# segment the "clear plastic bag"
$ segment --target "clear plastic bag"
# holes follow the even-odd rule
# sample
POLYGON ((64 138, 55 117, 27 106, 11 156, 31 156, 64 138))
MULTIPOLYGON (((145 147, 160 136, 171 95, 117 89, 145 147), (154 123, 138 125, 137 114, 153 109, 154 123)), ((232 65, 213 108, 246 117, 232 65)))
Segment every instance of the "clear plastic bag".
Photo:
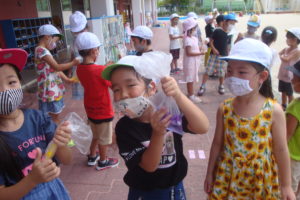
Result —
MULTIPOLYGON (((143 54, 137 61, 135 69, 139 74, 146 78, 151 79, 157 83, 163 78, 170 75, 170 65, 172 60, 172 56, 163 52, 157 51, 148 52, 143 54)), ((153 95, 150 99, 153 105, 156 109, 165 108, 167 109, 169 114, 172 115, 171 122, 168 129, 177 133, 181 134, 183 133, 182 128, 182 116, 180 111, 175 101, 172 97, 166 96, 164 92, 160 91, 153 95)))
POLYGON ((72 132, 71 137, 75 144, 75 146, 82 154, 87 155, 89 152, 89 150, 93 135, 91 130, 90 126, 87 125, 81 117, 74 112, 71 112, 65 117, 63 121, 67 121, 71 124, 68 125, 72 132))

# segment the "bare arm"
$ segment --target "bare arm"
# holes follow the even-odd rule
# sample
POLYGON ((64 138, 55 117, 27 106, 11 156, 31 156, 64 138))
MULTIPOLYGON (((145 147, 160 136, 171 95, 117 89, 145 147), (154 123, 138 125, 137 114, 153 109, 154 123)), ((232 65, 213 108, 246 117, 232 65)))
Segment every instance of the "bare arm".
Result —
POLYGON ((234 44, 243 39, 244 37, 242 33, 239 33, 237 38, 234 43, 234 44))
POLYGON ((280 57, 282 61, 289 62, 294 59, 300 56, 300 51, 298 51, 300 50, 296 51, 293 53, 289 55, 287 55, 281 54, 280 57))
POLYGON ((183 37, 181 35, 177 36, 174 36, 170 34, 169 35, 170 40, 173 40, 178 39, 183 37))
POLYGON ((191 47, 190 46, 186 46, 185 48, 186 52, 186 55, 189 56, 197 56, 204 55, 204 53, 203 52, 197 53, 195 53, 191 51, 191 47))
POLYGON ((139 164, 141 168, 148 172, 154 172, 157 168, 161 159, 161 156, 164 144, 164 138, 166 131, 166 129, 168 126, 171 116, 168 116, 163 119, 161 118, 167 114, 167 110, 163 109, 161 109, 157 111, 151 116, 151 125, 153 129, 151 137, 149 146, 148 147, 143 154, 141 160, 139 164))
POLYGON ((207 168, 206 179, 205 178, 204 188, 206 193, 210 193, 212 189, 215 169, 216 168, 218 159, 223 148, 224 142, 224 134, 223 115, 223 104, 221 104, 218 109, 216 117, 216 126, 215 133, 211 147, 210 152, 209 160, 207 168))
POLYGON ((285 121, 285 117, 284 113, 279 104, 275 104, 274 107, 272 125, 272 134, 273 144, 272 144, 274 152, 275 159, 278 166, 279 172, 279 179, 283 197, 284 200, 284 196, 288 196, 293 192, 291 188, 291 174, 290 161, 288 149, 287 145, 286 128, 285 123, 281 123, 285 121))
POLYGON ((48 182, 56 178, 60 175, 60 170, 56 165, 51 159, 42 159, 42 154, 41 149, 37 148, 37 156, 32 166, 32 171, 26 176, 17 183, 14 185, 7 187, 3 186, 0 186, 0 199, 3 200, 18 200, 25 196, 26 195, 37 185, 41 183, 48 182))
POLYGON ((57 71, 63 71, 68 69, 79 64, 79 60, 75 59, 74 59, 70 62, 62 64, 58 64, 55 59, 51 56, 49 55, 45 55, 47 56, 42 57, 42 61, 43 59, 48 65, 49 63, 50 67, 57 71))
POLYGON ((296 129, 298 125, 298 121, 297 118, 290 114, 287 114, 286 124, 287 128, 287 141, 289 141, 295 132, 296 129))

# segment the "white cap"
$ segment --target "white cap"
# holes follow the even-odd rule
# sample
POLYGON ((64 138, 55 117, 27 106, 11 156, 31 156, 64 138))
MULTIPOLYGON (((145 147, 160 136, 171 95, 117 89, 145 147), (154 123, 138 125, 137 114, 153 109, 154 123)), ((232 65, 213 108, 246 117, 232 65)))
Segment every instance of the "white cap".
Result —
POLYGON ((234 45, 231 50, 229 56, 223 57, 219 59, 224 60, 236 60, 252 62, 258 63, 262 65, 268 69, 270 69, 270 65, 272 60, 272 52, 270 48, 265 44, 262 42, 258 40, 249 38, 245 38, 234 45))
POLYGON ((92 49, 101 46, 101 44, 97 36, 94 34, 90 32, 83 32, 78 35, 75 41, 75 43, 79 51, 82 50, 92 49))
POLYGON ((137 28, 136 26, 130 35, 135 37, 139 37, 147 40, 151 40, 153 37, 153 33, 151 29, 146 26, 137 26, 137 28))
POLYGON ((300 40, 300 28, 296 27, 292 28, 286 30, 291 33, 300 40))
POLYGON ((188 18, 192 18, 191 17, 195 19, 198 19, 198 17, 196 13, 194 12, 189 12, 187 15, 188 18))
POLYGON ((86 17, 85 16, 82 12, 78 11, 76 11, 69 17, 70 25, 71 29, 70 27, 71 32, 78 32, 82 31, 86 27, 87 21, 86 17))
POLYGON ((177 13, 173 13, 170 17, 170 21, 171 20, 174 18, 179 18, 179 15, 177 13))
POLYGON ((62 37, 62 35, 57 28, 50 24, 46 24, 44 25, 43 25, 39 28, 38 33, 39 36, 47 35, 50 36, 56 35, 60 37, 62 37))
POLYGON ((213 20, 213 16, 211 15, 208 15, 207 17, 206 15, 204 19, 206 23, 208 23, 212 18, 213 20))

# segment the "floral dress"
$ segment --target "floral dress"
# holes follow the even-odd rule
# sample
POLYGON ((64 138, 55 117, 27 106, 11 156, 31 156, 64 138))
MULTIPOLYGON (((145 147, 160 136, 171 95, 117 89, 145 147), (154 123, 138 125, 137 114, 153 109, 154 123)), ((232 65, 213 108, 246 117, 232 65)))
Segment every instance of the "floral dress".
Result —
POLYGON ((209 199, 228 200, 271 200, 280 199, 279 183, 278 178, 278 169, 275 160, 272 147, 272 134, 271 136, 272 118, 273 107, 275 100, 267 98, 260 113, 253 117, 249 118, 241 117, 234 113, 232 104, 233 98, 225 100, 223 109, 224 115, 224 147, 219 160, 212 192, 209 197, 209 199))
POLYGON ((61 78, 59 76, 56 71, 52 68, 44 61, 41 59, 45 56, 48 55, 52 56, 49 50, 43 47, 39 46, 35 48, 35 60, 36 68, 38 76, 37 80, 38 88, 38 99, 42 101, 43 102, 48 102, 59 101, 63 96, 65 89, 64 85, 61 78))

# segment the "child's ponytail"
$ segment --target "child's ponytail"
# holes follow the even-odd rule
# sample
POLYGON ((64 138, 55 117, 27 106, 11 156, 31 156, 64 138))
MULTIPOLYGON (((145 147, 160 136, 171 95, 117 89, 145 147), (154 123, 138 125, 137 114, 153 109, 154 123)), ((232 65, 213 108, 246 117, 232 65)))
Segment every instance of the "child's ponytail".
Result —
POLYGON ((17 182, 21 180, 24 176, 21 170, 21 167, 18 160, 19 157, 16 154, 14 157, 13 152, 11 149, 7 144, 4 139, 3 136, 0 135, 0 171, 3 173, 7 174, 9 178, 11 178, 15 181, 17 182))
POLYGON ((273 94, 271 78, 270 73, 268 69, 262 65, 257 63, 252 63, 253 67, 257 70, 258 73, 264 71, 264 70, 268 71, 269 74, 268 77, 263 83, 259 91, 259 93, 263 96, 267 98, 271 98, 274 99, 274 94, 273 94))

